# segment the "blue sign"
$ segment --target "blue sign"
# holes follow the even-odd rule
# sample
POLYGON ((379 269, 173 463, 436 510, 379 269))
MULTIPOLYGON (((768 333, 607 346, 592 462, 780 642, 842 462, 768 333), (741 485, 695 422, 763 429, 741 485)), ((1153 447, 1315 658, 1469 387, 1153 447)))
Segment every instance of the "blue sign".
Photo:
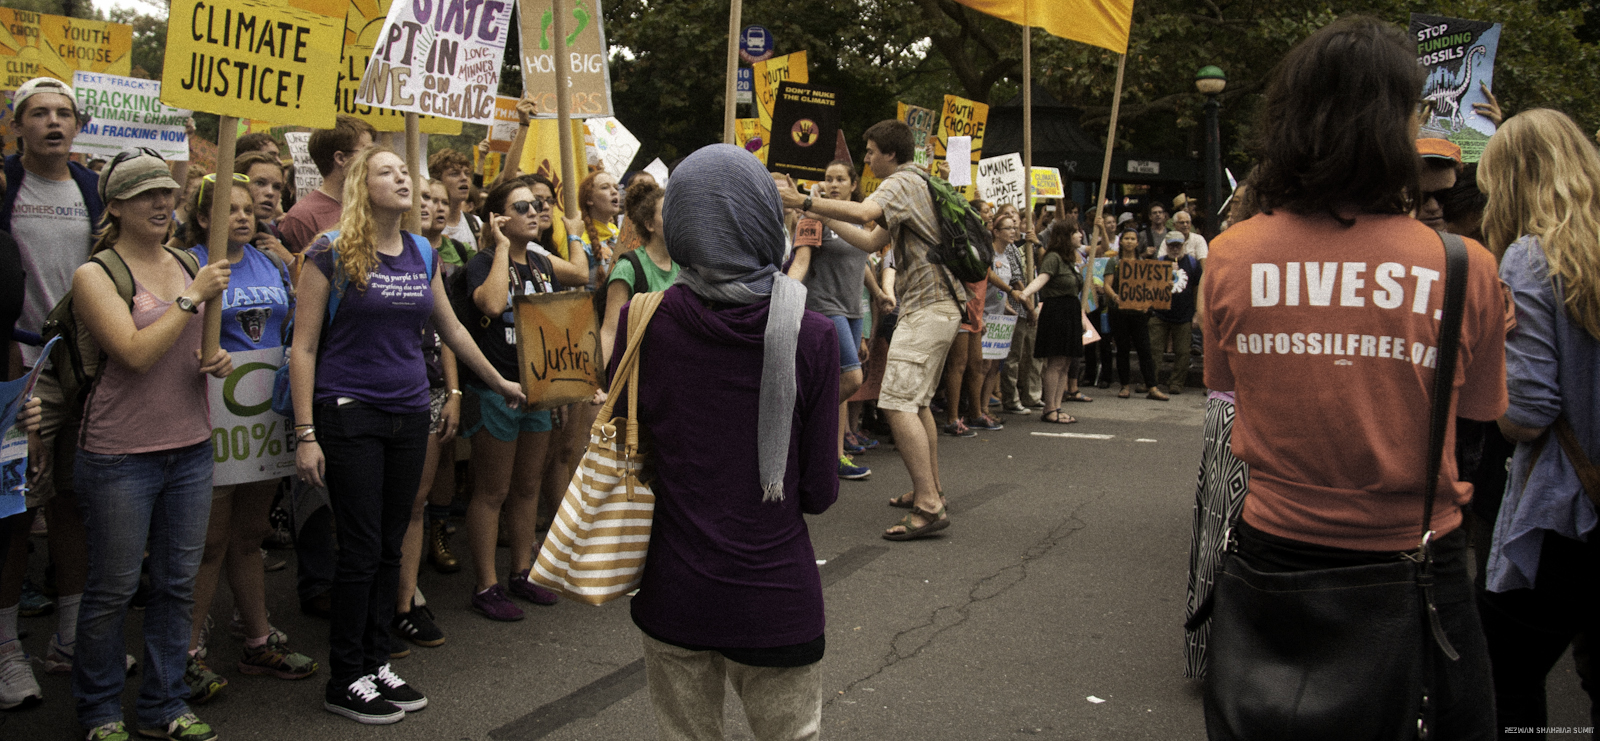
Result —
POLYGON ((753 92, 753 83, 754 77, 752 68, 742 67, 737 69, 736 92, 753 92))
POLYGON ((744 27, 739 38, 741 57, 751 63, 764 60, 771 57, 775 51, 772 35, 766 28, 756 25, 744 27))

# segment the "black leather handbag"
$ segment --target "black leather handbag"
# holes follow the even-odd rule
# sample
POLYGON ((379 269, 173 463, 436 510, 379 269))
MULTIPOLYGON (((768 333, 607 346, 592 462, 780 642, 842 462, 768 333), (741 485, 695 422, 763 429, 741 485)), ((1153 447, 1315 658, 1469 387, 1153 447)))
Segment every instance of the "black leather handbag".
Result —
POLYGON ((1420 546, 1391 562, 1284 573, 1262 573, 1244 563, 1232 542, 1211 596, 1210 610, 1200 609, 1190 622, 1197 625, 1210 616, 1209 669, 1205 698, 1208 736, 1214 741, 1353 739, 1390 740, 1430 738, 1433 722, 1432 691, 1435 661, 1460 659, 1443 630, 1433 599, 1432 518, 1459 345, 1467 271, 1466 247, 1458 236, 1442 235, 1446 250, 1445 305, 1440 329, 1438 362, 1432 389, 1430 429, 1420 546))

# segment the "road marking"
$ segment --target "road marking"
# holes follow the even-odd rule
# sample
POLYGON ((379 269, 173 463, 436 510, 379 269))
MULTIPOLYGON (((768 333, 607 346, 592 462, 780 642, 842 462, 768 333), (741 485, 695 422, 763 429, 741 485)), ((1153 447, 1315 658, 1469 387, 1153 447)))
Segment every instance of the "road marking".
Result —
POLYGON ((1159 441, 1155 439, 1140 438, 1135 440, 1135 442, 1142 443, 1156 443, 1159 441))
POLYGON ((1061 433, 1041 432, 1031 432, 1030 435, 1037 436, 1101 440, 1109 440, 1114 438, 1114 435, 1104 434, 1069 433, 1065 432, 1061 433))

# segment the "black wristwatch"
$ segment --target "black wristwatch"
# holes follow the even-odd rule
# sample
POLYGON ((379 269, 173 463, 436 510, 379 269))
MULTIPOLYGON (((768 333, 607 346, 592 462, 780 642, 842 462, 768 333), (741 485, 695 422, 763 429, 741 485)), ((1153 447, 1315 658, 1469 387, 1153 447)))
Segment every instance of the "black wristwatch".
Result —
POLYGON ((199 310, 195 302, 191 299, 185 296, 179 296, 175 302, 177 307, 184 311, 194 314, 198 314, 199 310))
POLYGON ((800 210, 808 212, 811 211, 813 203, 813 197, 807 196, 803 202, 800 210))

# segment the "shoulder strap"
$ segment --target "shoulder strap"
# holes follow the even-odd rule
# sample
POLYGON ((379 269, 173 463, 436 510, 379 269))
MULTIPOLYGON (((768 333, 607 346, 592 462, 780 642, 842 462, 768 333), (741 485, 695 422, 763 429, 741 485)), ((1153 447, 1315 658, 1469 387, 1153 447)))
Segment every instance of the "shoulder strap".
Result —
POLYGON ((1440 232, 1445 250, 1445 289, 1442 316, 1438 338, 1438 351, 1431 400, 1429 444, 1425 480, 1424 516, 1421 523, 1424 539, 1431 530, 1431 521, 1441 470, 1445 435, 1449 421, 1449 413, 1459 352, 1459 345, 1465 301, 1468 257, 1464 242, 1458 235, 1440 232))
POLYGON ((419 252, 430 282, 434 276, 435 251, 427 240, 419 235, 403 231, 402 233, 406 235, 419 252))
POLYGON ((328 300, 327 308, 325 314, 324 329, 331 328, 331 324, 341 302, 344 291, 348 286, 348 280, 341 285, 337 259, 337 250, 336 245, 340 230, 334 229, 324 233, 329 241, 329 251, 330 263, 333 267, 328 300))
POLYGON ((169 246, 165 246, 165 249, 180 262, 191 278, 195 276, 200 268, 198 258, 191 253, 185 250, 179 250, 169 246))
POLYGON ((643 261, 638 254, 641 247, 623 253, 621 257, 632 265, 634 276, 630 289, 633 296, 648 292, 648 284, 644 272, 643 261))
MULTIPOLYGON (((105 249, 92 255, 91 259, 102 267, 111 279, 120 297, 132 308, 135 290, 134 281, 128 266, 119 253, 114 249, 105 249)), ((194 259, 191 254, 190 259, 194 259)))
POLYGON ((1561 414, 1557 419, 1553 427, 1556 436, 1578 476, 1583 489, 1598 513, 1600 510, 1600 469, 1588 457, 1565 414, 1561 414))
MULTIPOLYGON (((632 398, 636 393, 636 372, 639 350, 649 322, 661 301, 664 292, 652 292, 634 295, 629 305, 629 317, 627 327, 627 345, 612 380, 612 391, 596 417, 596 425, 611 423, 612 415, 617 398, 618 380, 629 381, 629 407, 630 421, 636 413, 636 398, 632 398)), ((630 424, 629 440, 636 449, 637 445, 633 429, 634 425, 630 424)))

